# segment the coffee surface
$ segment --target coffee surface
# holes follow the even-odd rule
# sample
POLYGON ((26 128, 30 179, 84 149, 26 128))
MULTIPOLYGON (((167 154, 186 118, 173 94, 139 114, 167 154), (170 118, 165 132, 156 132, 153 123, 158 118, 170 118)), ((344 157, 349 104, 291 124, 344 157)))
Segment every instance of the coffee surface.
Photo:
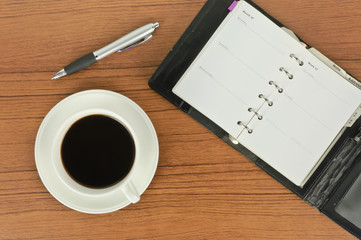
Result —
POLYGON ((90 115, 79 120, 70 127, 63 140, 61 150, 61 156, 64 167, 68 173, 75 181, 84 186, 94 188, 105 188, 115 184, 123 179, 129 172, 133 166, 135 155, 135 145, 132 137, 127 128, 117 121, 109 117, 102 115, 90 115))

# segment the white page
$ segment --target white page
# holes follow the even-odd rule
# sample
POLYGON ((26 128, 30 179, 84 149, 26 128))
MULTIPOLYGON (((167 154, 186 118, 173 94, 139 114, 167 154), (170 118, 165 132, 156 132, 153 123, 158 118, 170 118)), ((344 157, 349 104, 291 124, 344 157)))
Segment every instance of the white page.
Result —
MULTIPOLYGON (((254 115, 247 110, 250 108, 258 109, 264 101, 258 97, 261 94, 268 98, 275 89, 275 88, 269 85, 269 81, 273 81, 279 85, 288 77, 277 69, 288 64, 288 69, 296 68, 297 63, 293 61, 289 61, 289 57, 283 52, 271 46, 269 42, 256 33, 243 22, 239 20, 238 12, 235 8, 234 13, 228 15, 227 17, 183 76, 173 89, 173 92, 209 118, 235 138, 245 129, 237 124, 238 120, 246 124, 251 120, 254 115), (236 33, 234 29, 239 29, 236 33)), ((247 3, 241 2, 239 5, 247 3)))
POLYGON ((230 13, 174 88, 173 92, 209 118, 231 135, 237 138, 239 142, 297 185, 302 186, 317 165, 320 158, 326 150, 353 112, 361 102, 361 92, 330 69, 311 54, 299 43, 261 13, 246 2, 240 2, 234 10, 230 13), (238 120, 244 122, 254 131, 251 135, 246 132, 242 126, 237 125, 238 120), (263 115, 263 120, 258 120, 252 113, 248 112, 248 108, 253 108, 263 115), (259 96, 260 93, 275 103, 272 107, 268 106, 259 96), (289 57, 292 52, 304 62, 304 66, 299 66, 297 61, 289 57), (284 72, 278 71, 281 66, 294 75, 294 79, 289 79, 284 72), (270 80, 284 89, 283 93, 279 93, 274 86, 269 85, 270 80))
MULTIPOLYGON (((287 50, 291 53, 297 52, 297 56, 304 62, 303 66, 293 70, 294 79, 286 82, 282 85, 284 92, 280 95, 274 95, 269 98, 275 103, 271 108, 261 108, 258 112, 264 116, 263 121, 253 121, 247 126, 254 130, 252 134, 246 134, 242 133, 238 139, 241 143, 297 185, 302 186, 306 181, 323 154, 361 102, 361 91, 355 87, 333 71, 314 56, 303 48, 287 34, 274 25, 273 29, 270 25, 266 29, 274 33, 278 32, 279 38, 271 37, 272 33, 268 36, 275 45, 285 44, 295 49, 287 50)), ((263 32, 265 25, 264 21, 269 22, 267 18, 257 11, 253 13, 254 7, 244 5, 244 11, 252 12, 257 20, 264 19, 260 21, 251 21, 255 32, 263 32)))

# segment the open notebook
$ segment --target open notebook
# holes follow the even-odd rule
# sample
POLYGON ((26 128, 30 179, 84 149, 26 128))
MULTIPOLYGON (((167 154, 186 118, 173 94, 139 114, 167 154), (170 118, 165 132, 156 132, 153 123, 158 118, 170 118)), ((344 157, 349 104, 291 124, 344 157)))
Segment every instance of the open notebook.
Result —
POLYGON ((293 38, 255 8, 245 1, 241 1, 224 20, 197 57, 178 82, 173 89, 174 93, 218 125, 241 144, 247 148, 295 184, 302 187, 320 162, 324 154, 361 102, 361 90, 339 75, 313 55, 299 42, 293 38))

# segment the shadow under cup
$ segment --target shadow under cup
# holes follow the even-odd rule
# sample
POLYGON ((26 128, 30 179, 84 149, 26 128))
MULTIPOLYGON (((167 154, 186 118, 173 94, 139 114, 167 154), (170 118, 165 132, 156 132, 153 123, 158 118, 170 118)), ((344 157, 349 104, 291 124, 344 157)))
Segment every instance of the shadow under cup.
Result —
POLYGON ((72 124, 66 133, 61 144, 61 158, 64 168, 70 177, 76 182, 85 187, 99 189, 108 188, 118 183, 124 179, 132 169, 134 163, 136 150, 134 140, 131 134, 125 126, 118 121, 109 116, 98 114, 94 114, 83 117, 72 124))

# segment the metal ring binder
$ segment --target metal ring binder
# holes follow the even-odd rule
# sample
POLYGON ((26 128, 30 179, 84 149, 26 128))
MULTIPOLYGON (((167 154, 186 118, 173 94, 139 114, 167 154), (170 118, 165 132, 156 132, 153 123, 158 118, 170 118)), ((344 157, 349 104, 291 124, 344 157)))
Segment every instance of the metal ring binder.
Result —
POLYGON ((289 79, 293 79, 293 75, 287 71, 284 67, 282 67, 278 70, 282 72, 283 72, 287 75, 289 79))
POLYGON ((248 126, 244 124, 240 121, 238 121, 237 124, 244 127, 248 132, 250 134, 254 131, 248 127, 248 126))
POLYGON ((267 102, 269 106, 273 106, 273 102, 266 98, 263 94, 259 94, 259 96, 257 96, 267 102))
POLYGON ((290 54, 290 57, 294 59, 298 62, 299 66, 303 66, 304 62, 298 58, 295 54, 290 54))
POLYGON ((252 112, 259 118, 257 119, 262 120, 263 118, 263 116, 257 112, 257 111, 252 108, 247 109, 249 110, 247 111, 252 112))
POLYGON ((281 93, 283 92, 283 88, 279 87, 278 85, 273 82, 275 81, 270 81, 269 84, 275 86, 273 87, 277 88, 278 92, 281 93))

